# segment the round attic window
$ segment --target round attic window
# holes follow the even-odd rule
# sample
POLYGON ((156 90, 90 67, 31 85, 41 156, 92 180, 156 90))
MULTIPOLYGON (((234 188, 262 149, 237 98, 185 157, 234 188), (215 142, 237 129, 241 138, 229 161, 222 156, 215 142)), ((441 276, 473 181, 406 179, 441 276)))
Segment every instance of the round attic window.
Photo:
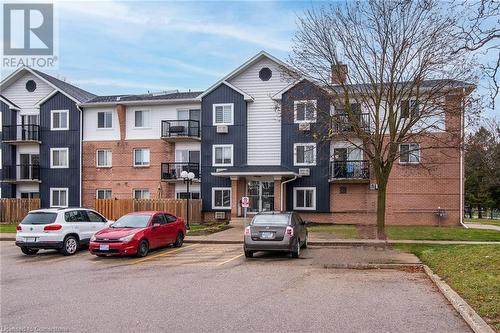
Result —
POLYGON ((32 92, 36 90, 36 82, 34 80, 30 80, 26 82, 26 89, 28 92, 32 92))
POLYGON ((272 76, 272 72, 269 68, 265 67, 259 71, 259 78, 263 81, 268 81, 272 76))

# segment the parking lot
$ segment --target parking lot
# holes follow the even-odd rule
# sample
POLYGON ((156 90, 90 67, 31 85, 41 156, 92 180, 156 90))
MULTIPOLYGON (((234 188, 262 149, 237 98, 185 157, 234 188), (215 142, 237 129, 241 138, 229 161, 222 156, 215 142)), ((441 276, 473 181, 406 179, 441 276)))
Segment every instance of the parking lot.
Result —
POLYGON ((42 251, 36 256, 25 256, 10 242, 0 242, 1 259, 1 329, 31 329, 74 332, 87 331, 114 332, 123 330, 146 331, 216 332, 223 331, 250 332, 288 331, 341 332, 420 332, 424 331, 453 332, 471 332, 467 326, 423 273, 411 273, 394 270, 361 270, 327 269, 333 258, 340 260, 361 256, 373 256, 374 260, 390 255, 389 251, 354 248, 311 248, 304 250, 300 259, 292 260, 284 254, 259 254, 252 260, 245 259, 240 245, 185 244, 182 248, 167 248, 151 252, 146 258, 96 258, 84 250, 71 257, 63 257, 53 251, 42 251))

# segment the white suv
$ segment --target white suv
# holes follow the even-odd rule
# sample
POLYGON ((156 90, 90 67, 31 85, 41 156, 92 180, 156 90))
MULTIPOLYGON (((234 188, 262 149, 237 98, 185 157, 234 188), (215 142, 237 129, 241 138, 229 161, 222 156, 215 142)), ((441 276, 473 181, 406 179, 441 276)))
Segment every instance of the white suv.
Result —
POLYGON ((112 222, 93 210, 82 208, 63 208, 61 209, 43 209, 31 211, 28 214, 17 227, 16 241, 16 245, 20 247, 23 253, 27 255, 34 255, 41 249, 56 249, 65 255, 74 255, 80 246, 88 244, 93 234, 100 230, 108 227, 112 222))

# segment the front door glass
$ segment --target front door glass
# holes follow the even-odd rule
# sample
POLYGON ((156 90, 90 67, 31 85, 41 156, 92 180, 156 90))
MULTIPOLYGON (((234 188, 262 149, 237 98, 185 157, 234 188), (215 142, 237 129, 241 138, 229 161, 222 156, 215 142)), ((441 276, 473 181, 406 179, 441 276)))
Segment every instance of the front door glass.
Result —
POLYGON ((274 211, 274 181, 249 181, 247 184, 247 195, 249 198, 249 207, 246 212, 255 213, 269 211, 274 211))

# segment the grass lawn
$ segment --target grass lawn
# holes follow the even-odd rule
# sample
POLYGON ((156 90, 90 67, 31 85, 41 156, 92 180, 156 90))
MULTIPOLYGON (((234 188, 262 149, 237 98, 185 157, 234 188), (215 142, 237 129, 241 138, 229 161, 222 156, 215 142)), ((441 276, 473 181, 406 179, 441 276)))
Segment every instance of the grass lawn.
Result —
POLYGON ((474 219, 465 219, 465 223, 470 223, 468 222, 476 223, 492 225, 500 226, 500 220, 484 219, 472 218, 474 219))
POLYGON ((0 233, 16 233, 16 228, 17 224, 0 224, 0 233))
POLYGON ((214 222, 216 223, 198 224, 190 224, 190 230, 188 230, 188 235, 195 236, 205 235, 221 231, 230 228, 227 223, 222 223, 214 222))
POLYGON ((308 231, 312 233, 326 233, 331 235, 335 238, 342 239, 355 239, 359 238, 359 234, 355 225, 343 225, 321 224, 311 224, 313 223, 307 225, 308 231))
POLYGON ((389 239, 396 240, 400 239, 411 240, 443 240, 466 241, 500 241, 500 232, 495 230, 487 230, 458 227, 441 227, 419 226, 388 226, 386 229, 386 233, 389 239))
POLYGON ((498 331, 500 331, 500 245, 410 245, 403 244, 394 246, 396 250, 414 253, 438 275, 444 280, 463 298, 470 304, 481 317, 498 331))

